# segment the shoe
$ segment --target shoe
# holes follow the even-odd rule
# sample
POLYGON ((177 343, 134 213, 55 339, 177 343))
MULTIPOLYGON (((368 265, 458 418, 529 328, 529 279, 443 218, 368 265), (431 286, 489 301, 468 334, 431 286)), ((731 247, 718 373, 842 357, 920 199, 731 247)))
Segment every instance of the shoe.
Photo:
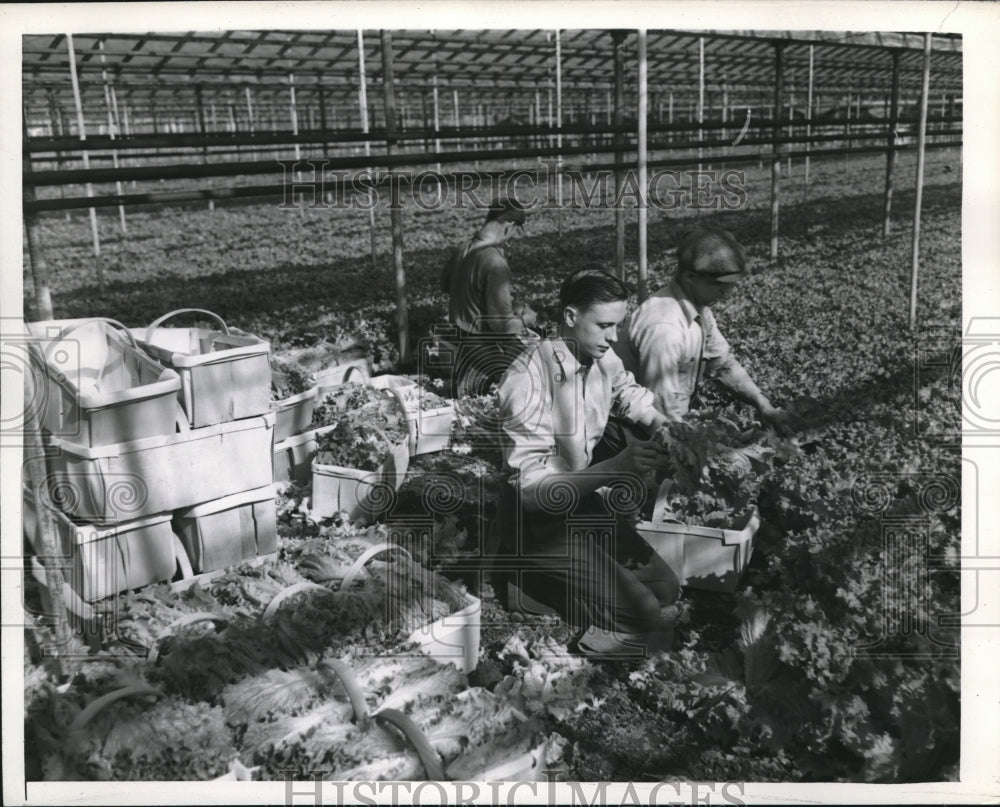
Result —
POLYGON ((647 651, 646 635, 641 633, 627 633, 615 631, 610 631, 591 625, 574 643, 577 650, 584 655, 598 657, 608 657, 623 658, 628 657, 645 658, 647 651))

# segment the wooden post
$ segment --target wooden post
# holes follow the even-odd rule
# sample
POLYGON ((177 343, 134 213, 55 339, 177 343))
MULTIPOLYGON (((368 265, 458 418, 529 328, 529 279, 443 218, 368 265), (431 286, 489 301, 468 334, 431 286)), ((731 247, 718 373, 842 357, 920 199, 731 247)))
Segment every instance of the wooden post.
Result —
MULTIPOLYGON (((328 116, 325 95, 323 91, 322 80, 321 76, 317 74, 317 89, 319 113, 319 121, 320 129, 325 132, 328 128, 328 116)), ((326 148, 324 144, 323 154, 326 155, 326 148)))
POLYGON ((923 61, 923 71, 920 101, 920 120, 918 134, 916 190, 913 225, 909 325, 911 330, 915 329, 916 321, 920 228, 926 145, 926 135, 929 95, 929 87, 931 60, 932 37, 931 33, 925 33, 923 61))
POLYGON ((704 121, 705 89, 704 39, 704 37, 699 37, 698 41, 699 49, 699 80, 697 110, 697 120, 699 125, 698 134, 698 171, 701 172, 702 168, 703 148, 700 143, 703 139, 703 130, 701 127, 704 121))
MULTIPOLYGON (((297 138, 299 133, 298 120, 298 113, 296 100, 295 83, 294 73, 289 73, 288 77, 289 87, 289 110, 291 127, 293 136, 297 138)), ((301 158, 301 149, 300 145, 297 141, 293 144, 294 150, 294 156, 297 163, 301 158)))
MULTIPOLYGON (((114 141, 116 135, 107 74, 105 67, 106 63, 104 51, 104 41, 100 40, 99 45, 101 62, 102 66, 101 72, 107 115, 109 138, 114 141)), ((119 204, 119 220, 122 233, 127 235, 127 224, 124 206, 119 204)), ((117 149, 112 149, 112 164, 115 169, 119 167, 118 153, 117 149)), ((120 197, 123 193, 121 181, 116 181, 116 192, 120 197)))
MULTIPOLYGON (((79 140, 86 141, 86 134, 79 83, 77 74, 72 34, 66 34, 72 86, 77 116, 79 140)), ((96 209, 90 206, 89 211, 99 293, 104 294, 104 281, 96 209)), ((84 169, 88 170, 90 166, 88 152, 83 149, 82 158, 84 169)), ((86 193, 89 199, 93 196, 92 183, 86 182, 86 193)))
MULTIPOLYGON (((125 93, 125 98, 122 105, 123 114, 122 119, 123 126, 119 126, 120 131, 124 133, 126 137, 131 137, 133 130, 130 113, 129 95, 127 89, 125 93)), ((112 85, 112 98, 117 110, 117 105, 115 101, 115 96, 114 85, 112 85)), ((131 185, 134 190, 137 186, 137 180, 132 180, 131 185)))
POLYGON ((50 131, 52 138, 57 135, 56 123, 59 122, 58 135, 65 135, 62 125, 61 116, 58 115, 55 98, 51 88, 46 88, 46 95, 49 107, 50 125, 50 131))
POLYGON ((51 108, 51 99, 49 102, 50 105, 48 110, 47 121, 47 126, 49 134, 49 137, 54 138, 56 137, 56 132, 54 118, 51 108))
MULTIPOLYGON (((23 426, 27 440, 25 451, 36 519, 36 543, 44 560, 46 586, 50 605, 53 613, 45 615, 55 620, 54 631, 56 642, 53 654, 51 648, 48 653, 55 656, 57 670, 61 671, 60 650, 68 646, 71 635, 68 624, 65 600, 65 581, 56 559, 63 554, 57 537, 57 529, 52 514, 52 504, 44 471, 45 450, 41 438, 41 416, 36 407, 28 406, 25 410, 25 422, 23 426)), ((25 372, 32 372, 41 367, 44 360, 37 343, 24 343, 31 358, 25 372)))
MULTIPOLYGON (((807 150, 811 149, 811 121, 813 113, 814 64, 814 46, 810 44, 809 49, 808 78, 807 99, 806 119, 807 118, 806 130, 807 144, 807 150)), ((804 182, 805 192, 808 193, 809 178, 810 170, 810 159, 807 155, 805 159, 805 169, 804 182)))
MULTIPOLYGON (((207 165, 209 161, 207 145, 204 144, 204 139, 207 135, 203 99, 203 87, 200 83, 195 85, 195 90, 196 106, 199 132, 203 140, 202 153, 203 162, 207 165)), ((214 199, 209 198, 208 203, 208 207, 209 211, 214 211, 214 199)), ((212 177, 207 177, 207 185, 210 191, 213 184, 212 177)))
POLYGON ((234 105, 231 102, 228 106, 228 131, 235 133, 237 130, 234 105))
MULTIPOLYGON (((625 280, 625 216, 622 200, 625 182, 624 167, 624 132, 616 131, 614 135, 615 160, 615 218, 616 246, 615 259, 616 271, 620 279, 625 280)), ((624 126, 624 78, 625 66, 624 41, 627 35, 625 31, 615 29, 612 33, 613 41, 614 69, 614 126, 620 127, 624 126)))
MULTIPOLYGON (((421 114, 419 127, 425 132, 431 128, 431 113, 428 106, 427 98, 427 94, 425 90, 421 88, 420 93, 420 110, 421 114)), ((430 150, 430 139, 425 136, 423 139, 423 148, 426 153, 430 150)))
MULTIPOLYGON (((534 106, 535 110, 534 123, 536 129, 540 129, 542 125, 540 91, 536 86, 534 96, 534 106)), ((541 148, 543 144, 543 138, 539 136, 535 138, 535 144, 537 148, 541 148)), ((539 154, 537 161, 541 164, 542 158, 539 154)))
MULTIPOLYGON (((721 119, 723 124, 727 124, 729 121, 729 108, 728 85, 726 80, 723 80, 722 85, 722 102, 721 119)), ((724 125, 722 131, 722 140, 728 140, 728 127, 724 125)))
POLYGON ((245 88, 245 95, 247 110, 249 131, 251 134, 255 134, 255 129, 254 106, 253 106, 251 89, 248 84, 245 88))
MULTIPOLYGON (((844 129, 845 139, 845 145, 847 149, 851 148, 852 144, 850 136, 851 129, 850 128, 851 113, 852 93, 849 87, 846 99, 845 110, 845 125, 844 129)), ((844 154, 844 170, 846 174, 848 169, 849 155, 844 154)))
MULTIPOLYGON (((547 89, 548 94, 547 113, 547 120, 550 130, 554 129, 555 125, 554 120, 553 93, 552 82, 551 75, 549 81, 549 85, 547 89)), ((550 134, 548 140, 549 148, 554 147, 554 135, 550 134)))
MULTIPOLYGON (((486 119, 483 104, 480 103, 475 105, 474 120, 474 126, 481 129, 486 129, 486 119)), ((476 138, 474 143, 478 151, 484 151, 488 144, 488 140, 481 138, 476 138)), ((480 162, 476 158, 474 165, 475 170, 478 171, 480 167, 480 162)))
MULTIPOLYGON (((357 35, 359 66, 359 106, 361 117, 361 124, 362 132, 366 134, 369 132, 369 118, 368 109, 364 43, 362 30, 358 28, 357 35)), ((376 229, 374 205, 370 205, 368 210, 370 235, 370 252, 373 267, 377 267, 377 252, 376 229)), ((369 157, 371 153, 371 146, 370 141, 366 139, 364 143, 365 156, 369 157)))
MULTIPOLYGON (((55 619, 55 635, 58 648, 65 647, 70 639, 64 597, 64 577, 54 561, 63 553, 57 548, 56 527, 52 515, 50 498, 45 474, 44 453, 41 437, 41 416, 37 406, 32 406, 25 396, 23 434, 27 440, 25 455, 36 517, 36 535, 33 542, 44 559, 46 584, 53 613, 45 615, 55 619)), ((35 290, 35 312, 39 320, 54 319, 50 292, 48 268, 38 230, 37 212, 24 212, 24 218, 28 250, 35 290)), ((37 344, 27 341, 22 344, 28 356, 23 371, 32 378, 33 386, 45 382, 37 377, 45 362, 37 344)), ((23 200, 33 202, 36 197, 34 185, 24 183, 22 192, 23 200)), ((28 135, 26 116, 22 116, 23 143, 27 145, 28 135)), ((29 159, 24 159, 24 172, 31 173, 32 167, 29 159)))
MULTIPOLYGON (((298 111, 295 86, 295 78, 294 73, 289 72, 288 76, 289 88, 289 117, 293 136, 297 140, 293 144, 293 155, 297 165, 301 158, 301 147, 298 141, 299 129, 298 111)), ((297 182, 301 181, 301 172, 297 168, 294 172, 295 180, 297 182)), ((304 216, 305 210, 305 205, 298 205, 299 212, 300 216, 304 216)), ((314 191, 313 199, 315 204, 316 195, 314 191)))
MULTIPOLYGON (((674 95, 672 90, 668 94, 668 125, 672 126, 674 119, 674 95)), ((668 141, 672 143, 674 140, 674 133, 671 129, 669 133, 668 141)))
MULTIPOLYGON (((440 124, 439 92, 437 70, 437 64, 435 59, 435 72, 432 78, 432 96, 433 118, 433 128, 435 133, 434 146, 435 154, 440 154, 441 150, 441 141, 439 136, 440 124)), ((437 185, 437 191, 438 205, 442 202, 443 189, 439 181, 437 185)), ((436 165, 436 171, 440 175, 442 171, 442 166, 439 161, 436 165)))
POLYGON ((563 223, 562 206, 562 172, 563 162, 562 149, 563 143, 561 130, 562 124, 562 82, 561 59, 561 42, 560 29, 555 29, 555 55, 556 98, 557 156, 556 176, 557 182, 557 235, 562 236, 563 223))
POLYGON ((781 132, 781 103, 783 91, 783 59, 784 45, 780 42, 775 42, 775 52, 774 112, 772 133, 774 140, 772 148, 771 175, 771 223, 770 256, 772 261, 778 258, 780 166, 780 145, 779 140, 781 132))
MULTIPOLYGON (((58 121, 58 132, 60 136, 66 136, 66 131, 63 112, 61 106, 57 109, 56 101, 51 88, 46 88, 46 94, 49 105, 52 135, 55 136, 56 132, 55 125, 58 121)), ((60 150, 56 152, 56 163, 59 170, 63 170, 63 152, 60 150)), ((65 186, 60 185, 59 190, 60 198, 65 198, 65 186)), ((66 209, 65 214, 66 221, 70 220, 70 211, 66 209)))
MULTIPOLYGON (((790 85, 789 110, 789 122, 787 130, 788 136, 790 139, 794 134, 795 98, 795 88, 794 83, 790 85)), ((792 175, 792 158, 790 152, 787 158, 787 170, 790 178, 792 175)), ((790 143, 789 152, 793 149, 795 145, 790 143)))
POLYGON ((639 194, 638 217, 638 296, 640 303, 648 297, 647 263, 647 225, 648 221, 647 196, 647 127, 648 105, 647 82, 648 71, 647 58, 647 29, 638 29, 638 110, 637 153, 639 194))
POLYGON ((891 216, 893 193, 893 176, 896 160, 895 142, 899 108, 900 70, 900 60, 901 54, 899 50, 892 50, 892 79, 889 116, 888 123, 885 183, 883 213, 883 237, 889 237, 891 230, 891 216))
MULTIPOLYGON (((33 211, 29 212, 25 211, 23 216, 27 238, 27 245, 35 293, 35 312, 38 320, 50 320, 54 318, 50 289, 48 268, 37 227, 39 215, 33 211)), ((34 202, 36 197, 35 186, 24 182, 22 195, 26 202, 34 202)), ((25 151, 23 160, 25 173, 31 173, 33 169, 29 155, 25 151)), ((28 141, 28 132, 26 119, 22 119, 22 134, 25 147, 28 141)))
MULTIPOLYGON (((406 293, 406 276, 404 267, 402 217, 398 184, 393 181, 390 185, 390 208, 392 232, 393 254, 396 282, 397 322, 400 352, 400 362, 405 365, 411 362, 408 326, 408 309, 406 293)), ((381 33, 381 47, 386 127, 386 154, 391 157, 396 141, 395 106, 393 83, 393 59, 391 33, 383 29, 381 33)))

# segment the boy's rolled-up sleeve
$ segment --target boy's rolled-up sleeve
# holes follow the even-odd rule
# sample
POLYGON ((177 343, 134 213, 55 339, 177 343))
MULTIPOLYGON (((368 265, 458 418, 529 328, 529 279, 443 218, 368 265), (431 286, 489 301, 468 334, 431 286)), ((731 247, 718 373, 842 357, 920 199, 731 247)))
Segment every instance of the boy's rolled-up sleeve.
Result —
POLYGON ((611 383, 612 401, 612 413, 633 424, 648 424, 653 414, 655 397, 653 392, 639 384, 632 372, 626 370, 619 356, 613 352, 608 352, 605 358, 611 383))

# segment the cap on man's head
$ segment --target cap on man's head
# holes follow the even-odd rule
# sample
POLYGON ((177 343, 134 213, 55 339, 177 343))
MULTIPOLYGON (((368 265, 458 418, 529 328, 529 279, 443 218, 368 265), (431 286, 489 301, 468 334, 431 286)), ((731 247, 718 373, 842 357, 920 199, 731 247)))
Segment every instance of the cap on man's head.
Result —
POLYGON ((500 220, 501 221, 512 222, 519 225, 523 225, 526 220, 526 212, 524 206, 520 204, 517 200, 504 195, 500 195, 494 199, 489 209, 486 221, 500 220))
POLYGON ((682 235, 678 248, 678 270, 708 276, 719 282, 737 282, 748 274, 746 266, 746 252, 729 231, 720 228, 708 227, 699 227, 682 235))

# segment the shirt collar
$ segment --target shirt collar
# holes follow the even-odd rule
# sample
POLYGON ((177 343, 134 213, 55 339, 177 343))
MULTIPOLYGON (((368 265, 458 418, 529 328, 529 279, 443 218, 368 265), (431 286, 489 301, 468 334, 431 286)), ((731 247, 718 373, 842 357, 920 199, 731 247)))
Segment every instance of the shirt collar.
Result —
POLYGON ((564 376, 567 378, 575 374, 585 374, 593 364, 582 364, 575 356, 564 340, 560 337, 555 337, 550 340, 553 357, 556 362, 559 366, 564 376))
POLYGON ((482 230, 478 230, 473 236, 471 243, 472 245, 487 246, 494 246, 503 253, 506 253, 507 244, 502 240, 493 240, 489 239, 484 235, 482 230))
POLYGON ((689 325, 702 315, 702 307, 697 306, 687 295, 675 278, 670 280, 670 289, 673 296, 677 299, 689 325))

